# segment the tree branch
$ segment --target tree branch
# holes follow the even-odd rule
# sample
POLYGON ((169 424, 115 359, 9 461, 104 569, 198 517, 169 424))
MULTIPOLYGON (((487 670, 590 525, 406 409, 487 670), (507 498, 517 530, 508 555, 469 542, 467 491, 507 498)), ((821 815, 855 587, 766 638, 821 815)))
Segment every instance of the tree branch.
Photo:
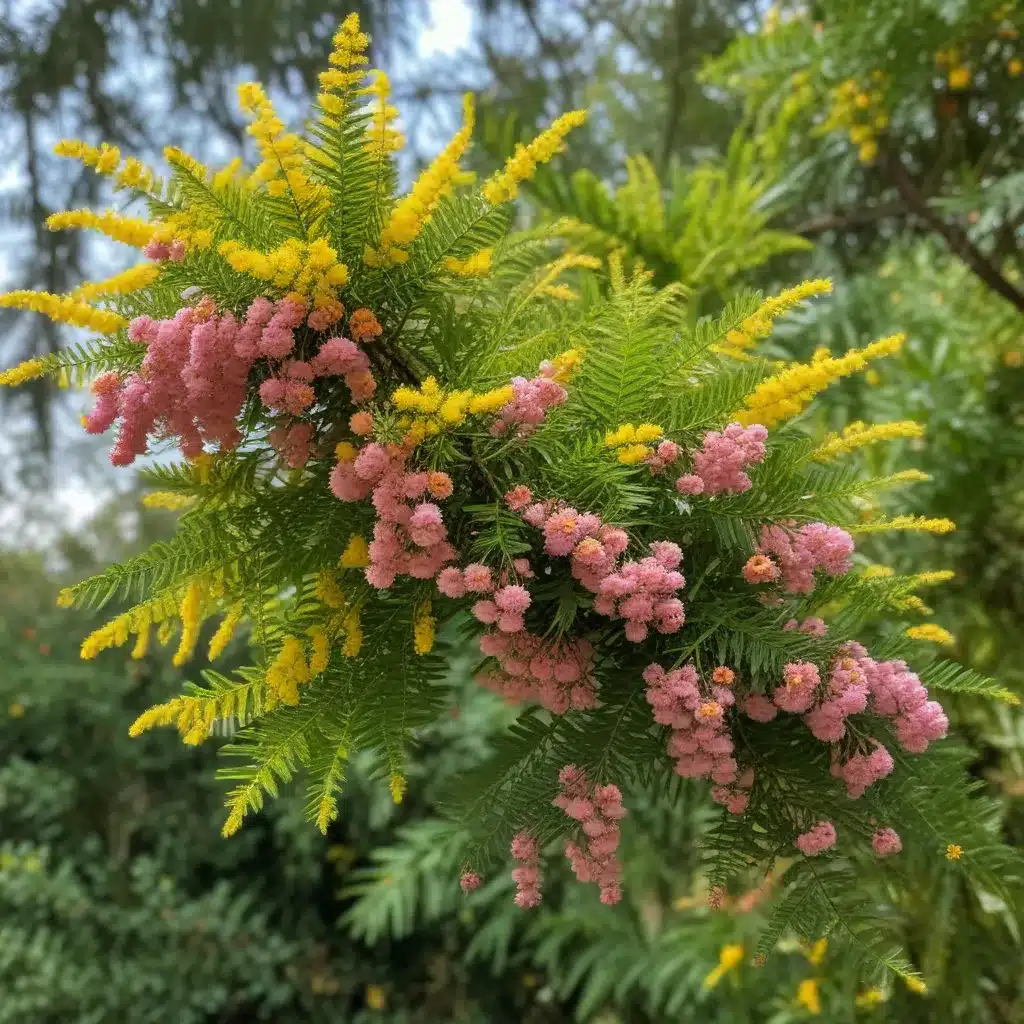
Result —
POLYGON ((919 217, 933 230, 942 236, 950 250, 963 260, 970 270, 991 289, 1009 301, 1020 311, 1024 313, 1024 293, 1014 286, 958 226, 947 222, 931 208, 902 163, 898 154, 884 149, 880 155, 880 164, 884 172, 912 212, 919 217))
POLYGON ((824 231, 838 230, 870 224, 889 217, 904 217, 912 212, 904 201, 892 201, 845 212, 835 212, 818 215, 803 222, 791 229, 797 234, 803 235, 816 234, 824 231))

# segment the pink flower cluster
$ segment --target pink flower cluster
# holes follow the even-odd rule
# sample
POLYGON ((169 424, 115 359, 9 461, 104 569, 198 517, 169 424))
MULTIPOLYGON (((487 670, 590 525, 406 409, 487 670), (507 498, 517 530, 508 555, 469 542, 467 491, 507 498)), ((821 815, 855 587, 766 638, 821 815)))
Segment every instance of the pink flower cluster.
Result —
MULTIPOLYGON (((250 304, 243 323, 229 313, 217 314, 211 299, 205 298, 162 321, 140 315, 129 325, 128 338, 147 347, 139 370, 121 379, 111 372, 96 379, 92 388, 98 399, 85 424, 89 433, 102 433, 120 417, 121 424, 110 460, 116 465, 127 465, 146 452, 148 435, 155 433, 175 435, 186 458, 202 453, 204 442, 213 442, 228 451, 242 440, 236 421, 246 397, 248 376, 256 361, 264 357, 275 366, 295 349, 294 330, 304 322, 306 311, 302 304, 286 299, 275 303, 261 296, 250 304)), ((280 365, 278 375, 266 379, 260 387, 261 400, 270 408, 297 417, 316 400, 311 384, 314 377, 343 373, 356 401, 372 395, 375 385, 366 355, 350 340, 338 338, 328 340, 313 361, 289 360, 280 365), (347 355, 341 362, 331 354, 341 351, 347 355)), ((275 432, 270 442, 293 465, 303 465, 309 456, 312 431, 291 429, 275 432)))
POLYGON ((715 784, 711 796, 732 813, 739 814, 746 808, 749 797, 747 792, 753 784, 753 772, 749 769, 741 773, 733 755, 734 745, 725 722, 725 709, 734 703, 734 695, 727 685, 712 685, 707 695, 703 694, 695 667, 688 665, 667 672, 655 662, 644 669, 643 678, 647 684, 646 697, 654 712, 654 719, 658 724, 671 726, 672 731, 667 747, 668 754, 676 759, 675 773, 688 778, 710 778, 715 784))
POLYGON ((923 753, 930 742, 943 738, 948 730, 948 720, 940 704, 928 699, 928 692, 916 674, 902 661, 877 662, 867 657, 865 651, 858 661, 866 675, 871 694, 873 712, 894 720, 898 742, 911 753, 923 753))
MULTIPOLYGON (((790 525, 763 527, 758 551, 759 555, 774 555, 777 560, 784 587, 790 593, 809 594, 815 588, 814 571, 820 569, 830 576, 844 575, 851 568, 854 543, 850 535, 840 528, 822 523, 811 523, 794 530, 790 525)), ((763 579, 775 578, 768 573, 763 579)), ((751 581, 745 568, 744 575, 751 581)))
POLYGON ((512 877, 517 886, 515 902, 519 907, 530 908, 538 906, 541 901, 541 877, 539 867, 539 846, 537 840, 523 829, 514 836, 511 845, 511 856, 521 865, 512 870, 512 877))
POLYGON ((682 453, 678 444, 667 439, 660 442, 653 453, 644 459, 644 463, 649 467, 651 475, 658 475, 663 472, 666 467, 676 461, 682 453))
POLYGON ((796 630, 803 633, 817 637, 822 637, 826 635, 828 631, 826 624, 820 617, 809 617, 798 623, 797 619, 793 618, 787 621, 783 626, 783 630, 787 631, 796 630))
POLYGON ((557 370, 549 363, 545 362, 541 366, 538 376, 531 379, 516 377, 511 380, 514 397, 499 409, 496 419, 489 430, 494 437, 506 436, 514 429, 515 436, 522 438, 530 435, 544 422, 549 409, 564 404, 567 398, 567 391, 552 378, 557 370))
POLYGON ((311 452, 314 432, 311 424, 299 421, 290 425, 280 424, 271 429, 268 436, 268 441, 285 463, 292 468, 302 467, 308 462, 311 452))
POLYGON ((784 665, 784 682, 773 691, 772 700, 775 705, 782 710, 794 713, 806 712, 814 703, 817 689, 820 684, 819 670, 812 662, 795 662, 784 665))
POLYGON ((511 702, 534 700, 553 713, 560 715, 570 710, 588 710, 597 706, 592 644, 582 638, 550 641, 523 630, 515 633, 489 632, 479 639, 482 653, 498 659, 500 668, 477 675, 478 682, 511 702))
POLYGON ((628 814, 622 805, 620 791, 616 785, 598 785, 592 789, 585 772, 574 765, 566 765, 559 773, 560 792, 552 803, 578 824, 586 838, 586 848, 582 847, 571 841, 566 843, 565 852, 577 880, 586 883, 595 883, 600 887, 600 902, 610 905, 621 901, 621 864, 616 854, 620 841, 620 830, 617 822, 628 814))
POLYGON ((833 761, 830 771, 833 776, 842 779, 846 786, 850 799, 858 799, 874 783, 887 776, 892 772, 894 764, 891 754, 878 740, 871 740, 872 750, 865 754, 856 754, 848 758, 846 762, 833 761))
POLYGON ((837 837, 834 825, 827 821, 818 821, 810 830, 797 836, 794 845, 806 856, 816 856, 834 847, 837 837))
POLYGON ((863 712, 867 707, 869 691, 865 675, 855 659, 843 656, 832 666, 825 698, 812 710, 805 715, 804 720, 815 737, 823 742, 836 742, 845 736, 845 719, 851 715, 863 712))
POLYGON ((722 431, 709 431, 704 437, 702 447, 693 454, 694 471, 676 480, 676 491, 685 495, 731 493, 743 493, 751 487, 751 480, 743 470, 750 465, 760 463, 766 455, 765 442, 768 432, 764 426, 756 423, 746 428, 734 421, 722 431))
POLYGON ((555 557, 571 557, 571 573, 587 590, 597 595, 593 608, 599 615, 625 620, 625 635, 631 642, 640 642, 646 638, 652 623, 660 634, 674 633, 681 629, 685 618, 684 606, 675 593, 685 585, 685 579, 678 569, 682 561, 682 550, 670 540, 650 544, 650 556, 637 560, 618 561, 628 547, 629 539, 625 531, 604 524, 598 516, 552 502, 533 502, 530 490, 521 484, 505 495, 510 508, 521 513, 526 521, 544 532, 544 552, 555 557))
POLYGON ((883 857, 899 853, 902 849, 902 842, 898 833, 891 828, 885 827, 876 830, 872 837, 871 844, 874 851, 878 856, 883 857))
POLYGON ((183 241, 176 239, 169 243, 165 242, 151 241, 143 248, 143 254, 149 259, 157 261, 168 260, 181 263, 185 255, 185 246, 183 241))
POLYGON ((462 873, 460 877, 460 887, 464 893, 468 893, 477 889, 482 885, 482 877, 476 872, 467 870, 462 873))
POLYGON ((453 491, 452 482, 446 473, 409 472, 406 468, 407 453, 401 448, 386 448, 375 441, 363 446, 354 461, 337 463, 330 476, 330 486, 335 496, 344 501, 358 501, 370 496, 378 516, 369 550, 370 563, 364 572, 367 580, 374 588, 385 589, 392 585, 397 576, 406 575, 419 579, 430 579, 438 575, 446 563, 455 559, 456 553, 449 541, 441 510, 433 501, 422 500, 427 494, 436 498, 448 497, 453 491))

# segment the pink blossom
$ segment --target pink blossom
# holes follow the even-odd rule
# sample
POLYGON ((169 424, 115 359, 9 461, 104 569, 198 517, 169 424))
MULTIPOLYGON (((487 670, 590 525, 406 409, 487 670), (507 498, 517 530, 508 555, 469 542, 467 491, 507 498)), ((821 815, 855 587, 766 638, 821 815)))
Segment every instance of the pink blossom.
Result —
POLYGON ((533 499, 532 493, 529 487, 520 484, 508 491, 504 496, 505 501, 510 510, 517 512, 524 512, 531 503, 533 499))
MULTIPOLYGON (((721 493, 742 493, 751 487, 751 480, 743 470, 746 466, 759 463, 764 459, 767 430, 758 423, 745 428, 738 423, 731 423, 722 432, 710 431, 704 437, 702 448, 694 454, 694 475, 702 481, 702 491, 710 495, 721 493)), ((682 490, 677 480, 677 488, 683 493, 701 493, 701 491, 682 490)))
POLYGON ((477 889, 482 885, 482 878, 478 873, 471 871, 464 871, 460 878, 460 887, 464 893, 468 893, 477 889))
POLYGON ((818 821, 810 830, 797 836, 794 845, 806 856, 816 856, 834 847, 837 839, 836 832, 833 823, 826 821, 818 821))
POLYGON ((820 683, 820 676, 816 666, 809 662, 797 662, 784 665, 784 683, 773 691, 772 701, 782 710, 797 713, 809 710, 814 700, 815 692, 820 683))
POLYGON ((899 853, 902 849, 902 842, 898 833, 890 827, 877 829, 873 835, 871 841, 872 848, 878 856, 883 857, 899 853))
POLYGON ((795 529, 791 526, 765 526, 762 531, 758 554, 773 554, 777 560, 784 587, 790 593, 810 593, 814 588, 814 572, 819 569, 832 576, 845 574, 851 567, 854 542, 848 533, 840 528, 822 523, 810 523, 795 529))
POLYGON ((480 563, 472 563, 463 570, 463 577, 467 591, 480 593, 489 592, 493 589, 493 585, 490 568, 480 563))
POLYGON ((372 434, 374 423, 372 414, 365 411, 360 411, 351 416, 349 422, 349 426, 353 433, 357 435, 364 436, 372 434))
POLYGON ((683 495, 692 496, 698 495, 704 492, 705 486, 703 479, 699 476, 694 474, 688 474, 680 477, 676 480, 675 487, 678 492, 683 495))
POLYGON ((464 596, 466 589, 461 571, 454 567, 449 567, 442 570, 438 576, 437 583, 439 592, 449 598, 457 599, 464 596))
POLYGON ((531 598, 529 593, 524 587, 516 585, 509 585, 496 590, 494 594, 495 602, 501 611, 519 613, 523 612, 530 606, 531 598))
POLYGON ((492 624, 497 622, 500 614, 498 607, 493 601, 486 599, 475 602, 471 609, 472 613, 477 620, 485 624, 492 624))
POLYGON ((779 577, 779 570, 770 557, 762 554, 756 554, 747 560, 742 571, 744 579, 749 583, 754 585, 772 581, 779 577))

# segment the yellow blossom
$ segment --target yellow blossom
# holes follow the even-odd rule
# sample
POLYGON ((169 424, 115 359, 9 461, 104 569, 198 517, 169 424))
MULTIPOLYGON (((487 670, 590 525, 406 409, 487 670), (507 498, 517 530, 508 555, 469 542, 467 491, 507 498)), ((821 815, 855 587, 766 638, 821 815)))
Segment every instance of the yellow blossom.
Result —
POLYGON ((638 443, 645 443, 660 439, 664 432, 662 427, 654 424, 645 423, 637 426, 636 431, 635 438, 638 443))
POLYGON ((364 537, 358 534, 352 534, 349 539, 346 548, 340 557, 339 564, 342 569, 355 568, 365 568, 369 563, 369 552, 368 545, 364 537))
POLYGON ((775 320, 804 301, 815 296, 829 293, 832 289, 831 281, 824 279, 811 279, 764 300, 759 308, 742 322, 738 327, 728 332, 724 341, 716 350, 724 354, 731 355, 741 354, 754 345, 758 339, 766 337, 771 333, 775 320))
POLYGON ((334 454, 338 462, 349 462, 354 461, 358 454, 358 450, 351 442, 343 441, 336 445, 334 454))
POLYGON ((150 637, 150 626, 148 623, 137 632, 136 642, 131 652, 130 657, 134 660, 140 660, 144 658, 148 650, 150 637))
POLYGON ((634 443, 636 440, 636 429, 634 424, 621 424, 616 430, 607 432, 604 440, 604 444, 609 447, 617 447, 621 445, 634 443))
POLYGON ((963 853, 963 850, 961 846, 956 844, 947 844, 945 855, 947 859, 951 861, 960 859, 963 853))
POLYGON ((98 214, 93 211, 84 209, 54 213, 47 218, 46 225, 49 230, 91 229, 96 230, 112 239, 142 249, 152 240, 156 225, 137 218, 128 217, 109 211, 98 214))
POLYGON ((179 646, 173 658, 173 664, 180 667, 192 656, 198 637, 201 618, 201 607, 204 589, 200 581, 193 581, 188 586, 182 599, 179 612, 182 623, 182 635, 180 639, 179 646))
POLYGON ((928 518, 920 516, 902 515, 892 519, 852 525, 845 528, 851 532, 860 533, 882 532, 900 530, 924 532, 938 534, 945 534, 956 530, 956 524, 951 520, 944 518, 928 518))
POLYGON ((118 172, 116 177, 117 187, 130 188, 135 188, 145 192, 151 191, 154 186, 155 177, 154 172, 135 157, 129 157, 118 172))
POLYGON ((914 976, 908 976, 904 978, 904 983, 908 990, 917 994, 922 995, 927 992, 927 985, 921 978, 914 976))
POLYGON ((356 87, 360 84, 366 73, 365 68, 368 62, 365 52, 369 44, 369 36, 360 30, 359 16, 353 12, 345 18, 333 38, 334 48, 329 57, 331 68, 319 75, 321 91, 317 101, 324 113, 321 122, 328 125, 339 123, 333 119, 343 117, 347 113, 356 87))
POLYGON ((1015 57, 1010 59, 1007 66, 1008 72, 1011 77, 1019 77, 1024 71, 1024 60, 1015 57))
POLYGON ((99 282, 84 282, 71 292, 70 297, 85 300, 90 300, 104 296, 117 296, 137 292, 147 287, 155 281, 161 272, 159 265, 154 263, 143 263, 99 282))
POLYGON ((950 69, 947 79, 950 89, 959 91, 965 89, 969 86, 972 77, 970 68, 965 65, 961 65, 950 69))
POLYGON ((855 1006, 860 1009, 873 1010, 886 1000, 886 996, 882 989, 875 987, 870 987, 858 993, 855 998, 855 1006))
POLYGON ((342 623, 345 634, 345 641, 341 653, 346 657, 357 657, 361 649, 363 637, 360 618, 360 609, 358 605, 350 609, 342 623))
POLYGON ((386 268, 405 261, 408 255, 405 251, 419 235, 437 204, 451 189, 459 170, 459 161, 469 146, 475 121, 475 113, 472 95, 467 94, 463 101, 463 126, 414 183, 409 193, 395 204, 383 229, 376 249, 367 247, 363 260, 368 266, 386 268))
POLYGON ((620 448, 617 453, 617 459, 621 464, 628 465, 634 465, 639 463, 653 454, 652 449, 643 444, 630 444, 620 448))
POLYGON ((907 636, 913 639, 931 642, 943 646, 955 646, 955 637, 948 631, 935 623, 927 623, 909 627, 904 631, 907 636))
POLYGON ((120 153, 119 148, 102 143, 97 147, 76 139, 62 139, 54 148, 53 152, 58 156, 75 159, 92 168, 99 174, 108 175, 116 172, 120 163, 120 153))
POLYGON ((911 578, 916 586, 931 586, 946 582, 954 578, 956 574, 954 570, 932 570, 915 574, 911 578))
POLYGON ((871 360, 894 354, 900 350, 905 340, 904 334, 897 334, 872 343, 861 350, 854 349, 839 357, 831 357, 807 364, 795 364, 762 382, 744 398, 744 407, 732 415, 745 426, 758 422, 768 427, 797 415, 813 400, 814 396, 836 380, 865 369, 871 360))
POLYGON ((493 248, 484 248, 464 259, 460 259, 449 256, 444 259, 443 264, 446 270, 458 276, 467 277, 479 277, 488 275, 492 268, 493 248))
POLYGON ((485 181, 482 187, 482 194, 489 203, 495 205, 509 201, 516 197, 520 183, 533 177, 538 164, 547 162, 564 148, 563 140, 572 129, 583 124, 587 115, 586 110, 577 110, 563 114, 527 145, 518 144, 514 153, 506 162, 505 167, 485 181))
POLYGON ((367 91, 377 97, 372 107, 371 121, 367 131, 367 139, 365 146, 367 152, 381 160, 386 159, 388 155, 401 149, 405 143, 404 135, 390 126, 398 115, 398 110, 388 102, 391 88, 388 76, 383 71, 373 70, 374 79, 367 91))
POLYGON ((744 948, 742 944, 726 944, 720 949, 719 964, 705 976, 703 983, 704 988, 713 989, 718 985, 728 972, 738 968, 743 961, 744 953, 744 948))
POLYGON ((374 1011, 381 1011, 387 1008, 387 993, 383 986, 375 984, 366 985, 365 998, 367 1008, 374 1011))
POLYGON ((335 609, 343 609, 347 602, 334 577, 330 572, 322 571, 318 575, 314 593, 317 599, 328 608, 335 609))
POLYGON ((580 369, 584 356, 584 349, 576 347, 568 349, 551 359, 551 379, 562 384, 566 383, 580 369))
POLYGON ((309 631, 312 648, 309 661, 309 670, 311 678, 321 674, 328 666, 330 655, 330 643, 326 632, 322 626, 313 626, 309 631))
POLYGON ((804 953, 811 966, 820 966, 824 959, 828 948, 828 941, 827 937, 821 937, 804 953))
POLYGON ((389 789, 392 799, 395 804, 401 804, 406 790, 407 784, 406 778, 398 772, 391 774, 389 785, 389 789))
POLYGON ((266 672, 266 682, 270 704, 278 702, 293 706, 299 703, 299 686, 309 682, 310 671, 306 662, 301 641, 296 637, 289 635, 284 638, 282 646, 277 656, 266 672))
POLYGON ((863 570, 862 575, 864 579, 885 578, 893 576, 895 571, 891 567, 879 564, 871 564, 863 570))
POLYGON ((860 144, 858 148, 858 158, 862 164, 870 164, 877 158, 879 150, 878 144, 873 140, 867 140, 860 144))
POLYGON ((0 308, 22 309, 40 313, 57 323, 64 323, 93 330, 104 334, 113 333, 128 325, 128 320, 116 313, 97 309, 84 302, 65 296, 60 296, 45 292, 19 290, 0 295, 0 308))
POLYGON ((413 619, 414 650, 417 655, 423 655, 429 653, 433 649, 435 637, 435 620, 431 613, 431 601, 427 599, 415 608, 413 619))
POLYGON ((145 495, 142 499, 142 504, 147 507, 173 510, 177 510, 189 507, 194 504, 196 500, 195 496, 169 491, 156 491, 145 495))
POLYGON ((30 380, 36 379, 44 375, 46 371, 46 363, 40 359, 29 359, 8 370, 0 371, 0 386, 8 386, 15 387, 30 380))
POLYGON ((508 384, 474 396, 469 400, 469 413, 476 415, 493 413, 498 411, 515 397, 513 388, 508 384))
POLYGON ((799 983, 796 996, 796 1002, 807 1010, 811 1015, 821 1015, 821 1003, 818 983, 816 979, 810 978, 804 980, 799 983))
POLYGON ((244 606, 242 602, 237 602, 231 606, 209 643, 208 652, 208 657, 210 661, 216 660, 224 651, 230 642, 244 614, 244 606))
POLYGON ((56 601, 57 607, 64 608, 71 608, 74 603, 74 592, 73 588, 62 588, 58 594, 56 601))

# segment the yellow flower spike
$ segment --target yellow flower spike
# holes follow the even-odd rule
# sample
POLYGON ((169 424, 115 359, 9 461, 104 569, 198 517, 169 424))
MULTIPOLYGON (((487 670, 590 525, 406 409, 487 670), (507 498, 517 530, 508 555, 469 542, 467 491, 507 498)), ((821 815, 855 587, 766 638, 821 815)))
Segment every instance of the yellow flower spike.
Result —
POLYGON ((515 397, 513 388, 508 384, 481 394, 475 395, 470 399, 468 409, 471 414, 476 415, 495 413, 515 397))
POLYGON ((173 636, 175 625, 173 620, 168 619, 162 622, 157 632, 157 638, 158 642, 161 646, 165 646, 169 643, 173 636))
POLYGON ((504 168, 486 180, 482 187, 482 195, 493 206, 512 200, 517 196, 520 183, 533 177, 538 164, 547 162, 564 148, 564 139, 573 128, 581 126, 585 121, 588 114, 584 109, 564 113, 527 145, 518 144, 514 153, 507 161, 504 168))
POLYGON ((328 572, 322 572, 318 574, 314 593, 317 599, 327 607, 335 610, 342 609, 346 606, 347 602, 345 597, 332 574, 328 572))
POLYGON ((156 491, 145 495, 142 499, 142 503, 145 507, 172 510, 179 510, 192 506, 196 500, 196 496, 167 491, 156 491))
POLYGON ((392 773, 390 778, 389 789, 392 799, 395 804, 401 804, 407 787, 407 781, 405 777, 398 773, 392 773))
POLYGON ((180 167, 199 180, 204 182, 209 174, 209 169, 194 157, 178 147, 174 146, 166 146, 163 151, 164 158, 173 166, 180 167))
POLYGON ((821 1015, 821 1003, 818 983, 816 979, 810 978, 800 982, 797 989, 796 998, 797 1004, 803 1007, 812 1015, 821 1015))
POLYGON ((909 627, 904 631, 905 635, 913 639, 931 642, 941 646, 955 646, 955 637, 942 627, 933 623, 927 623, 909 627))
POLYGON ((813 297, 830 293, 832 289, 832 282, 827 279, 811 279, 764 300, 759 308, 742 322, 739 327, 729 331, 723 344, 718 346, 714 350, 726 355, 741 355, 761 338, 767 337, 772 331, 774 320, 783 315, 801 303, 813 297))
POLYGON ((820 966, 824 959, 828 948, 828 941, 827 937, 821 937, 815 942, 805 954, 808 961, 812 966, 820 966))
POLYGON ((464 259, 460 259, 453 257, 446 257, 443 262, 443 266, 451 273, 463 277, 482 277, 488 275, 492 270, 493 248, 485 248, 464 259))
POLYGON ((137 218, 126 217, 110 211, 98 214, 93 211, 84 209, 55 213, 47 218, 46 225, 49 230, 55 231, 75 229, 90 229, 98 231, 111 239, 140 249, 145 247, 152 239, 157 226, 137 218))
POLYGON ((616 430, 607 432, 604 440, 604 444, 609 447, 617 447, 621 445, 634 443, 637 440, 636 435, 636 428, 631 424, 621 424, 616 430))
POLYGON ((326 670, 330 657, 330 644, 325 629, 320 626, 314 626, 309 630, 312 648, 309 661, 309 671, 311 677, 316 677, 326 670))
POLYGON ((342 653, 345 657, 355 657, 359 655, 362 646, 363 638, 360 609, 358 604, 347 613, 342 625, 345 635, 345 641, 343 646, 342 653))
POLYGON ((403 261, 408 257, 404 250, 416 240, 437 203, 450 191, 459 172, 459 161, 469 146, 475 122, 475 110, 472 96, 468 94, 463 99, 463 126, 434 160, 420 175, 414 183, 409 193, 396 203, 382 231, 377 249, 368 248, 363 260, 370 266, 387 268, 403 261))
POLYGON ((416 608, 413 618, 414 650, 417 655, 425 655, 433 650, 435 638, 435 620, 431 613, 432 609, 431 603, 428 598, 416 608))
POLYGON ((879 564, 873 564, 866 567, 861 574, 864 579, 886 578, 894 576, 895 572, 891 567, 879 564))
POLYGON ((22 309, 43 314, 53 321, 91 329, 103 334, 113 333, 128 325, 128 320, 117 313, 96 309, 86 303, 70 297, 60 296, 45 292, 19 290, 0 295, 0 308, 22 309))
POLYGON ((897 334, 872 343, 861 350, 854 349, 839 357, 831 357, 807 364, 794 364, 761 382, 744 400, 744 407, 734 413, 733 417, 745 426, 758 422, 768 427, 791 418, 804 410, 818 392, 823 390, 836 380, 865 369, 871 360, 895 354, 901 349, 905 339, 904 334, 897 334))
POLYGON ((10 369, 0 372, 0 386, 8 386, 15 387, 33 379, 37 379, 46 373, 46 365, 42 359, 29 359, 10 369))
POLYGON ((299 686, 309 682, 310 672, 306 662, 302 644, 297 637, 289 635, 284 638, 282 646, 277 656, 266 672, 266 682, 269 693, 281 703, 292 706, 299 703, 299 686))
POLYGON ((878 1007, 882 1003, 886 1001, 886 996, 883 990, 877 987, 872 987, 862 991, 855 996, 855 1006, 860 1009, 872 1010, 878 1007))
POLYGON ((80 285, 69 294, 72 299, 90 300, 105 296, 117 296, 133 293, 144 289, 154 282, 160 274, 161 268, 157 263, 143 263, 98 282, 86 282, 80 285))
POLYGON ((712 989, 716 987, 730 970, 738 969, 743 960, 745 947, 741 944, 725 944, 720 951, 718 965, 704 977, 703 988, 712 989))
POLYGON ((150 625, 147 623, 144 627, 139 630, 135 644, 131 652, 130 657, 134 660, 140 660, 144 658, 148 652, 150 636, 150 625))
POLYGON ((637 444, 631 444, 620 448, 617 454, 617 459, 621 464, 628 465, 634 465, 641 462, 652 454, 652 450, 645 445, 637 444))
POLYGON ((955 531, 956 525, 953 521, 945 518, 928 518, 919 516, 904 515, 888 520, 857 524, 845 528, 853 533, 867 533, 903 530, 932 533, 940 535, 955 531))
POLYGON ((581 348, 571 348, 556 356, 551 361, 552 379, 558 383, 565 384, 581 368, 585 351, 581 348))
POLYGON ((72 588, 62 588, 58 594, 56 601, 57 607, 66 609, 72 607, 74 603, 74 592, 72 588))
POLYGON ((911 578, 916 586, 931 586, 946 582, 956 577, 956 573, 952 570, 933 570, 923 572, 916 574, 911 578))
POLYGON ((916 994, 922 995, 926 994, 928 990, 925 982, 921 978, 913 976, 904 977, 904 982, 907 989, 916 994))
POLYGON ((201 618, 201 606, 204 590, 202 584, 196 580, 188 585, 185 595, 182 600, 179 613, 182 623, 182 634, 179 642, 179 646, 172 660, 172 664, 179 667, 189 660, 194 650, 198 637, 201 618))
POLYGON ((901 438, 921 438, 924 434, 924 427, 912 419, 871 425, 867 425, 861 422, 852 423, 839 434, 829 434, 820 447, 813 452, 811 457, 819 461, 825 461, 877 442, 901 438))
POLYGON ((365 568, 369 563, 369 552, 367 542, 363 536, 358 534, 352 534, 344 551, 340 557, 339 564, 342 569, 357 568, 365 568))
POLYGON ((645 443, 660 439, 664 432, 662 427, 654 424, 645 423, 641 424, 636 427, 635 438, 638 443, 645 443))
POLYGON ((212 661, 217 659, 224 651, 230 642, 244 614, 244 607, 242 602, 236 602, 229 610, 210 641, 208 649, 208 659, 212 661))
POLYGON ((365 148, 367 152, 381 160, 386 159, 388 155, 401 149, 405 143, 405 138, 400 132, 391 127, 392 122, 398 117, 398 110, 388 102, 391 90, 390 80, 386 74, 378 69, 371 72, 374 77, 373 82, 366 91, 377 97, 372 107, 371 121, 367 130, 365 148))

